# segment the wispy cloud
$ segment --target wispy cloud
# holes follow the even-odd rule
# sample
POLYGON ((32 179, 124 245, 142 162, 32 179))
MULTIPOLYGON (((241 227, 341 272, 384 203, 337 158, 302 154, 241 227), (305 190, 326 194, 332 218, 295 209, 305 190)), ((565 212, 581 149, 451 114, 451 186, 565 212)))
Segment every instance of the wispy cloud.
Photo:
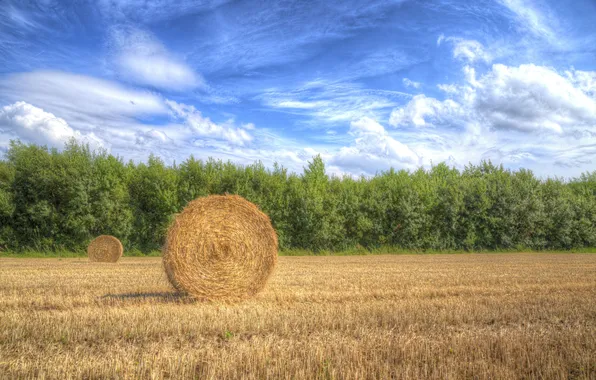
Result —
POLYGON ((275 134, 258 128, 252 123, 237 123, 231 119, 216 123, 205 116, 194 106, 166 99, 151 92, 133 89, 113 82, 91 77, 58 72, 37 72, 11 75, 0 79, 0 105, 5 104, 0 110, 0 140, 18 138, 24 141, 59 147, 71 137, 95 147, 104 147, 117 154, 136 159, 146 158, 152 152, 172 161, 183 159, 192 154, 200 158, 211 156, 225 158, 242 157, 241 152, 254 154, 263 146, 280 151, 280 145, 275 134))
POLYGON ((382 49, 376 49, 371 52, 356 52, 342 60, 340 65, 329 70, 327 76, 339 81, 347 82, 365 79, 373 77, 384 76, 403 71, 416 66, 426 60, 427 56, 416 56, 404 49, 396 48, 386 48, 382 49))
POLYGON ((326 44, 354 36, 357 32, 374 26, 386 17, 386 11, 398 7, 404 0, 391 0, 375 1, 356 0, 348 3, 336 2, 315 2, 306 6, 300 1, 271 2, 265 7, 256 7, 248 3, 239 3, 227 13, 218 14, 216 18, 201 19, 213 33, 211 38, 198 40, 194 47, 194 52, 191 56, 206 72, 217 73, 223 68, 235 72, 255 71, 263 68, 297 63, 324 52, 326 44))
POLYGON ((287 91, 270 90, 258 97, 266 106, 277 109, 281 111, 309 117, 313 123, 327 123, 331 124, 348 122, 365 117, 369 117, 379 119, 384 110, 389 110, 412 96, 402 92, 370 89, 354 83, 330 83, 326 81, 313 81, 305 84, 298 89, 287 91))
POLYGON ((212 10, 230 1, 228 0, 185 0, 177 1, 174 7, 169 0, 154 0, 150 1, 142 0, 98 0, 95 4, 102 16, 111 21, 115 20, 118 22, 134 22, 144 24, 149 24, 174 19, 185 15, 212 10))
POLYGON ((0 10, 0 104, 4 124, 0 128, 0 147, 6 146, 9 136, 56 145, 68 137, 96 139, 113 152, 134 159, 142 159, 152 152, 172 162, 193 154, 245 162, 260 159, 269 164, 276 160, 298 171, 313 154, 321 153, 334 173, 371 174, 390 165, 407 168, 443 161, 459 166, 488 157, 511 167, 526 166, 544 174, 554 170, 566 174, 589 168, 596 155, 596 69, 593 58, 596 27, 592 19, 596 5, 587 0, 576 1, 573 5, 552 0, 442 1, 381 0, 313 1, 307 5, 297 0, 252 3, 223 0, 181 0, 174 6, 166 0, 108 0, 67 2, 58 0, 4 1, 0 10))
POLYGON ((403 78, 402 81, 405 86, 409 88, 420 89, 422 85, 422 83, 414 81, 411 80, 407 78, 403 78))
POLYGON ((196 73, 189 65, 169 51, 151 33, 131 27, 117 27, 112 29, 109 44, 112 54, 112 59, 120 78, 137 84, 153 86, 160 89, 182 91, 204 86, 204 81, 201 75, 196 73))
MULTIPOLYGON (((53 71, 40 71, 29 73, 21 73, 0 77, 0 104, 8 104, 24 101, 34 108, 26 108, 45 115, 47 120, 63 120, 74 131, 82 136, 92 135, 103 141, 103 145, 117 151, 131 151, 129 157, 134 158, 134 153, 137 149, 134 143, 137 132, 152 129, 151 125, 146 127, 140 120, 167 116, 169 110, 162 97, 154 93, 130 88, 114 82, 87 76, 53 71)), ((20 139, 28 140, 25 135, 19 134, 20 139)))
POLYGON ((147 115, 164 114, 168 111, 160 96, 148 91, 141 91, 129 88, 117 83, 87 76, 55 71, 38 71, 36 72, 13 74, 0 78, 0 99, 17 101, 22 99, 59 114, 68 113, 74 119, 88 118, 103 122, 130 120, 132 118, 147 115))
POLYGON ((539 7, 535 1, 531 0, 498 0, 516 16, 519 27, 526 29, 535 35, 543 38, 552 43, 558 43, 558 38, 555 29, 558 23, 556 19, 548 10, 546 5, 539 7))

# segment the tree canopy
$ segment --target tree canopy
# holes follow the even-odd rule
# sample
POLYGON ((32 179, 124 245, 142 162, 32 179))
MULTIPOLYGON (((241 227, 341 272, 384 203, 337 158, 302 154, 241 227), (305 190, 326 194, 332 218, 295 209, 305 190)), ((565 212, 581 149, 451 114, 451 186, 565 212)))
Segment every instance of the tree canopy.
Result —
POLYGON ((126 162, 103 151, 93 151, 72 141, 62 151, 13 141, 4 159, 0 161, 0 248, 15 250, 82 250, 96 235, 107 234, 118 237, 126 248, 146 252, 161 248, 170 219, 191 200, 209 194, 238 194, 257 204, 272 220, 282 249, 341 250, 357 247, 374 248, 386 245, 407 249, 459 250, 528 249, 570 249, 596 246, 596 171, 571 180, 555 178, 539 179, 529 170, 511 171, 487 161, 458 170, 442 163, 427 170, 421 168, 415 171, 391 170, 370 177, 328 176, 321 156, 314 157, 299 175, 277 165, 269 169, 259 162, 246 166, 210 159, 204 161, 190 157, 179 165, 166 165, 160 158, 152 156, 143 163, 126 162))

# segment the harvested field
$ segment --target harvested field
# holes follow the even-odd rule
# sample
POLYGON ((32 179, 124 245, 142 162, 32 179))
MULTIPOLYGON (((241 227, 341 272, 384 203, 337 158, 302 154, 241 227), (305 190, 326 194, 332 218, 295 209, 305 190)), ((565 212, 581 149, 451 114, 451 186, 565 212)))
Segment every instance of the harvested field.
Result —
POLYGON ((266 289, 255 298, 236 305, 201 303, 173 293, 162 268, 160 258, 122 258, 118 264, 98 264, 82 259, 0 259, 0 378, 310 378, 559 378, 596 379, 596 254, 464 254, 331 257, 281 257, 266 289))

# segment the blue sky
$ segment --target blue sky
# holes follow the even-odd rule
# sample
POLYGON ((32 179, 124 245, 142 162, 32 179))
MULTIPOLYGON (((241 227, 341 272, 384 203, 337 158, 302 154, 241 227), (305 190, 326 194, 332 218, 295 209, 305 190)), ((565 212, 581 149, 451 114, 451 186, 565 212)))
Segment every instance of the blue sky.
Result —
POLYGON ((596 169, 596 0, 555 1, 537 0, 422 1, 416 0, 319 2, 289 1, 246 2, 218 0, 187 1, 104 0, 90 1, 3 1, 0 10, 0 149, 5 151, 11 138, 60 148, 71 137, 129 159, 144 160, 152 152, 168 162, 179 162, 192 154, 197 158, 221 158, 244 164, 260 160, 269 165, 277 162, 299 173, 310 158, 320 153, 332 174, 370 175, 390 167, 412 169, 445 161, 458 168, 487 159, 513 169, 528 168, 541 176, 573 176, 596 169))

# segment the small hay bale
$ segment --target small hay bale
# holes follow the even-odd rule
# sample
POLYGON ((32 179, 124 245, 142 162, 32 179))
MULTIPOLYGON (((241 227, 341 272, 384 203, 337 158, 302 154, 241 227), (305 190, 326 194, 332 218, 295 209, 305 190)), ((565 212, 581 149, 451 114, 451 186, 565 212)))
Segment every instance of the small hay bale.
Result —
POLYGON ((87 251, 90 261, 95 262, 117 262, 123 254, 123 247, 120 241, 115 237, 107 235, 101 235, 92 241, 89 245, 87 251))
POLYGON ((163 263, 166 274, 170 282, 177 290, 185 292, 199 299, 229 302, 250 298, 263 289, 275 266, 277 259, 278 240, 269 218, 252 203, 239 196, 233 195, 218 196, 212 195, 191 201, 180 214, 176 216, 168 231, 166 242, 163 248, 163 263))

